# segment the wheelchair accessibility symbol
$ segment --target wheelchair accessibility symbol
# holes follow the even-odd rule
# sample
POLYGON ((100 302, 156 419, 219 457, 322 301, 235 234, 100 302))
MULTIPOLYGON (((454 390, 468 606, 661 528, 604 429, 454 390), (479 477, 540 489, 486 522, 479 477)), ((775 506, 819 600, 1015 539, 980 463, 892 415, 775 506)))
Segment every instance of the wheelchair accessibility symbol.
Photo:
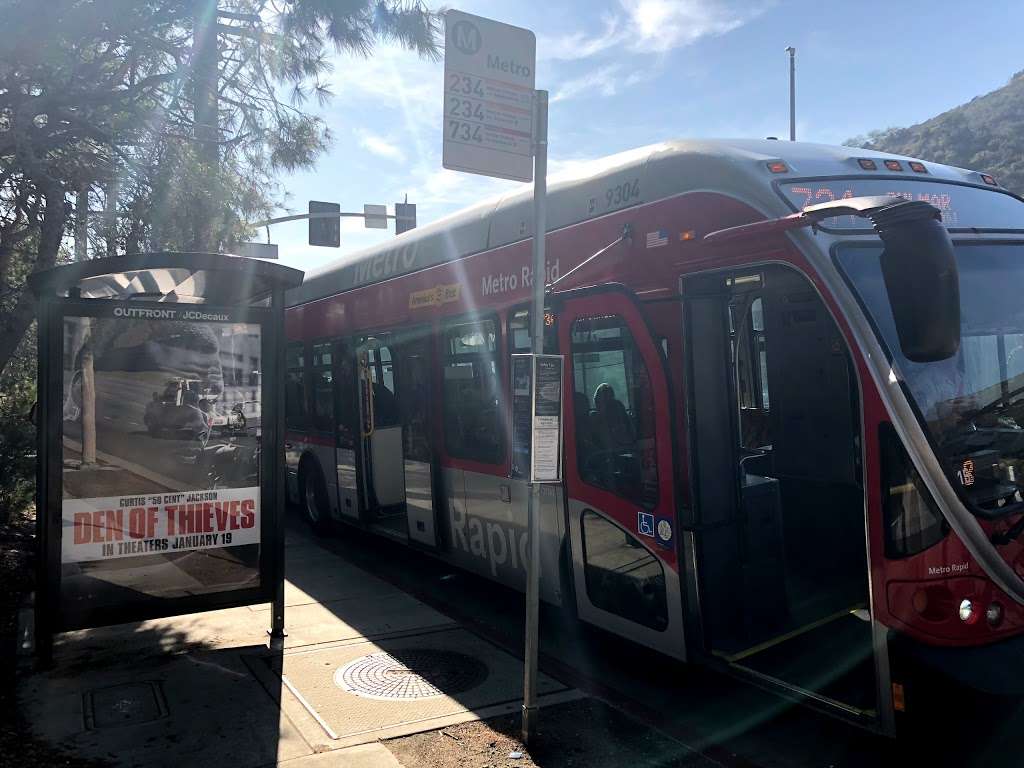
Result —
POLYGON ((638 512, 638 520, 637 527, 639 534, 650 537, 655 537, 655 519, 653 514, 644 512, 638 512))

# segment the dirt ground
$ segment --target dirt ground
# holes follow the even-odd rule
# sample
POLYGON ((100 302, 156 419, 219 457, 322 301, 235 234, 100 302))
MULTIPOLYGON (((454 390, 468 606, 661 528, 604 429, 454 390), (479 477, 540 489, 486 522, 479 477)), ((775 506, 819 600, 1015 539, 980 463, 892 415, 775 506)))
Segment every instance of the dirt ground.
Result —
POLYGON ((587 698, 541 709, 537 735, 530 749, 525 749, 519 739, 520 719, 518 713, 488 721, 467 723, 421 734, 384 741, 385 745, 406 768, 679 768, 702 768, 716 765, 677 742, 598 700, 587 698), (520 757, 509 757, 516 752, 522 753, 520 757))

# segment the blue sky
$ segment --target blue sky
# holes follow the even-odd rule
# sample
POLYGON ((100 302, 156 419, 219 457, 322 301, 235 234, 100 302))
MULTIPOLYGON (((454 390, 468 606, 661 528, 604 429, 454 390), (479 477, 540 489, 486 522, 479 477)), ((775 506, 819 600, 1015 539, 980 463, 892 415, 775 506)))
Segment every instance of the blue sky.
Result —
MULTIPOLYGON (((1013 73, 1024 68, 1024 2, 960 2, 785 0, 734 2, 727 0, 552 0, 511 3, 494 0, 455 0, 450 7, 532 29, 538 37, 537 87, 550 91, 549 171, 552 176, 597 157, 670 138, 788 136, 788 44, 797 48, 797 139, 836 144, 872 129, 916 123, 1005 84, 1013 73)), ((441 169, 443 65, 391 46, 378 46, 372 58, 335 56, 329 82, 335 97, 318 112, 334 134, 333 146, 314 169, 281 179, 290 195, 288 212, 305 212, 308 199, 340 202, 343 210, 362 210, 363 203, 393 203, 407 195, 417 206, 421 225, 500 192, 520 188, 520 184, 441 169)), ((306 245, 306 221, 277 225, 270 231, 283 263, 309 270, 352 250, 388 240, 394 231, 365 230, 360 219, 342 220, 342 249, 317 248, 306 245)))

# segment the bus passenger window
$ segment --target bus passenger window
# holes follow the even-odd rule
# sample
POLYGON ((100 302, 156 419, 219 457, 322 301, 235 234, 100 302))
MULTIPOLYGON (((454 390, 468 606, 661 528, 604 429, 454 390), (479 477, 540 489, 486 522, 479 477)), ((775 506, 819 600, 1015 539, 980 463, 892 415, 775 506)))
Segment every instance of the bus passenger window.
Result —
POLYGON ((752 452, 761 452, 772 444, 770 429, 770 407, 767 356, 767 340, 765 331, 763 301, 759 295, 755 299, 752 294, 737 294, 729 306, 733 341, 736 387, 739 414, 740 446, 752 452))
POLYGON ((386 346, 369 348, 367 355, 367 361, 370 372, 374 401, 373 406, 374 428, 384 428, 398 425, 400 416, 395 391, 394 368, 390 347, 386 346))
POLYGON ((590 600, 596 607, 659 631, 664 630, 668 625, 666 586, 663 566, 636 538, 591 510, 584 510, 581 521, 584 557, 584 570, 587 593, 590 600))
POLYGON ((493 319, 448 326, 444 331, 443 403, 444 415, 444 436, 446 452, 452 457, 497 464, 504 460, 504 422, 500 405, 501 393, 497 367, 497 331, 493 319))
POLYGON ((350 348, 342 346, 335 361, 337 381, 335 406, 337 422, 337 430, 336 435, 337 447, 350 450, 355 449, 355 440, 359 433, 358 419, 358 396, 355 357, 350 348))
POLYGON ((330 342, 313 344, 312 365, 312 393, 313 427, 319 431, 333 433, 334 429, 333 396, 333 375, 332 366, 333 356, 330 342))
POLYGON ((605 489, 648 508, 653 508, 658 498, 658 481, 653 400, 647 368, 624 320, 617 315, 575 320, 572 330, 572 355, 574 382, 575 433, 579 471, 584 482, 605 489))
POLYGON ((285 395, 286 411, 286 422, 289 428, 304 428, 307 424, 308 417, 304 381, 304 367, 305 363, 304 344, 300 342, 287 345, 286 353, 285 395))

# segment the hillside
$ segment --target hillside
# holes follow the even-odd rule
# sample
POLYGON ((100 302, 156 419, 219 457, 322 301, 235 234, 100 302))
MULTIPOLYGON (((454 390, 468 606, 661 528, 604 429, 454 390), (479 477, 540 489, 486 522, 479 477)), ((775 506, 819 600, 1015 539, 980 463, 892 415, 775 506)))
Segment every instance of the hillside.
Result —
POLYGON ((1019 194, 1024 194, 1024 70, 1014 75, 1006 85, 921 123, 905 128, 891 128, 848 140, 845 144, 912 156, 927 160, 992 173, 1000 184, 1019 194))

